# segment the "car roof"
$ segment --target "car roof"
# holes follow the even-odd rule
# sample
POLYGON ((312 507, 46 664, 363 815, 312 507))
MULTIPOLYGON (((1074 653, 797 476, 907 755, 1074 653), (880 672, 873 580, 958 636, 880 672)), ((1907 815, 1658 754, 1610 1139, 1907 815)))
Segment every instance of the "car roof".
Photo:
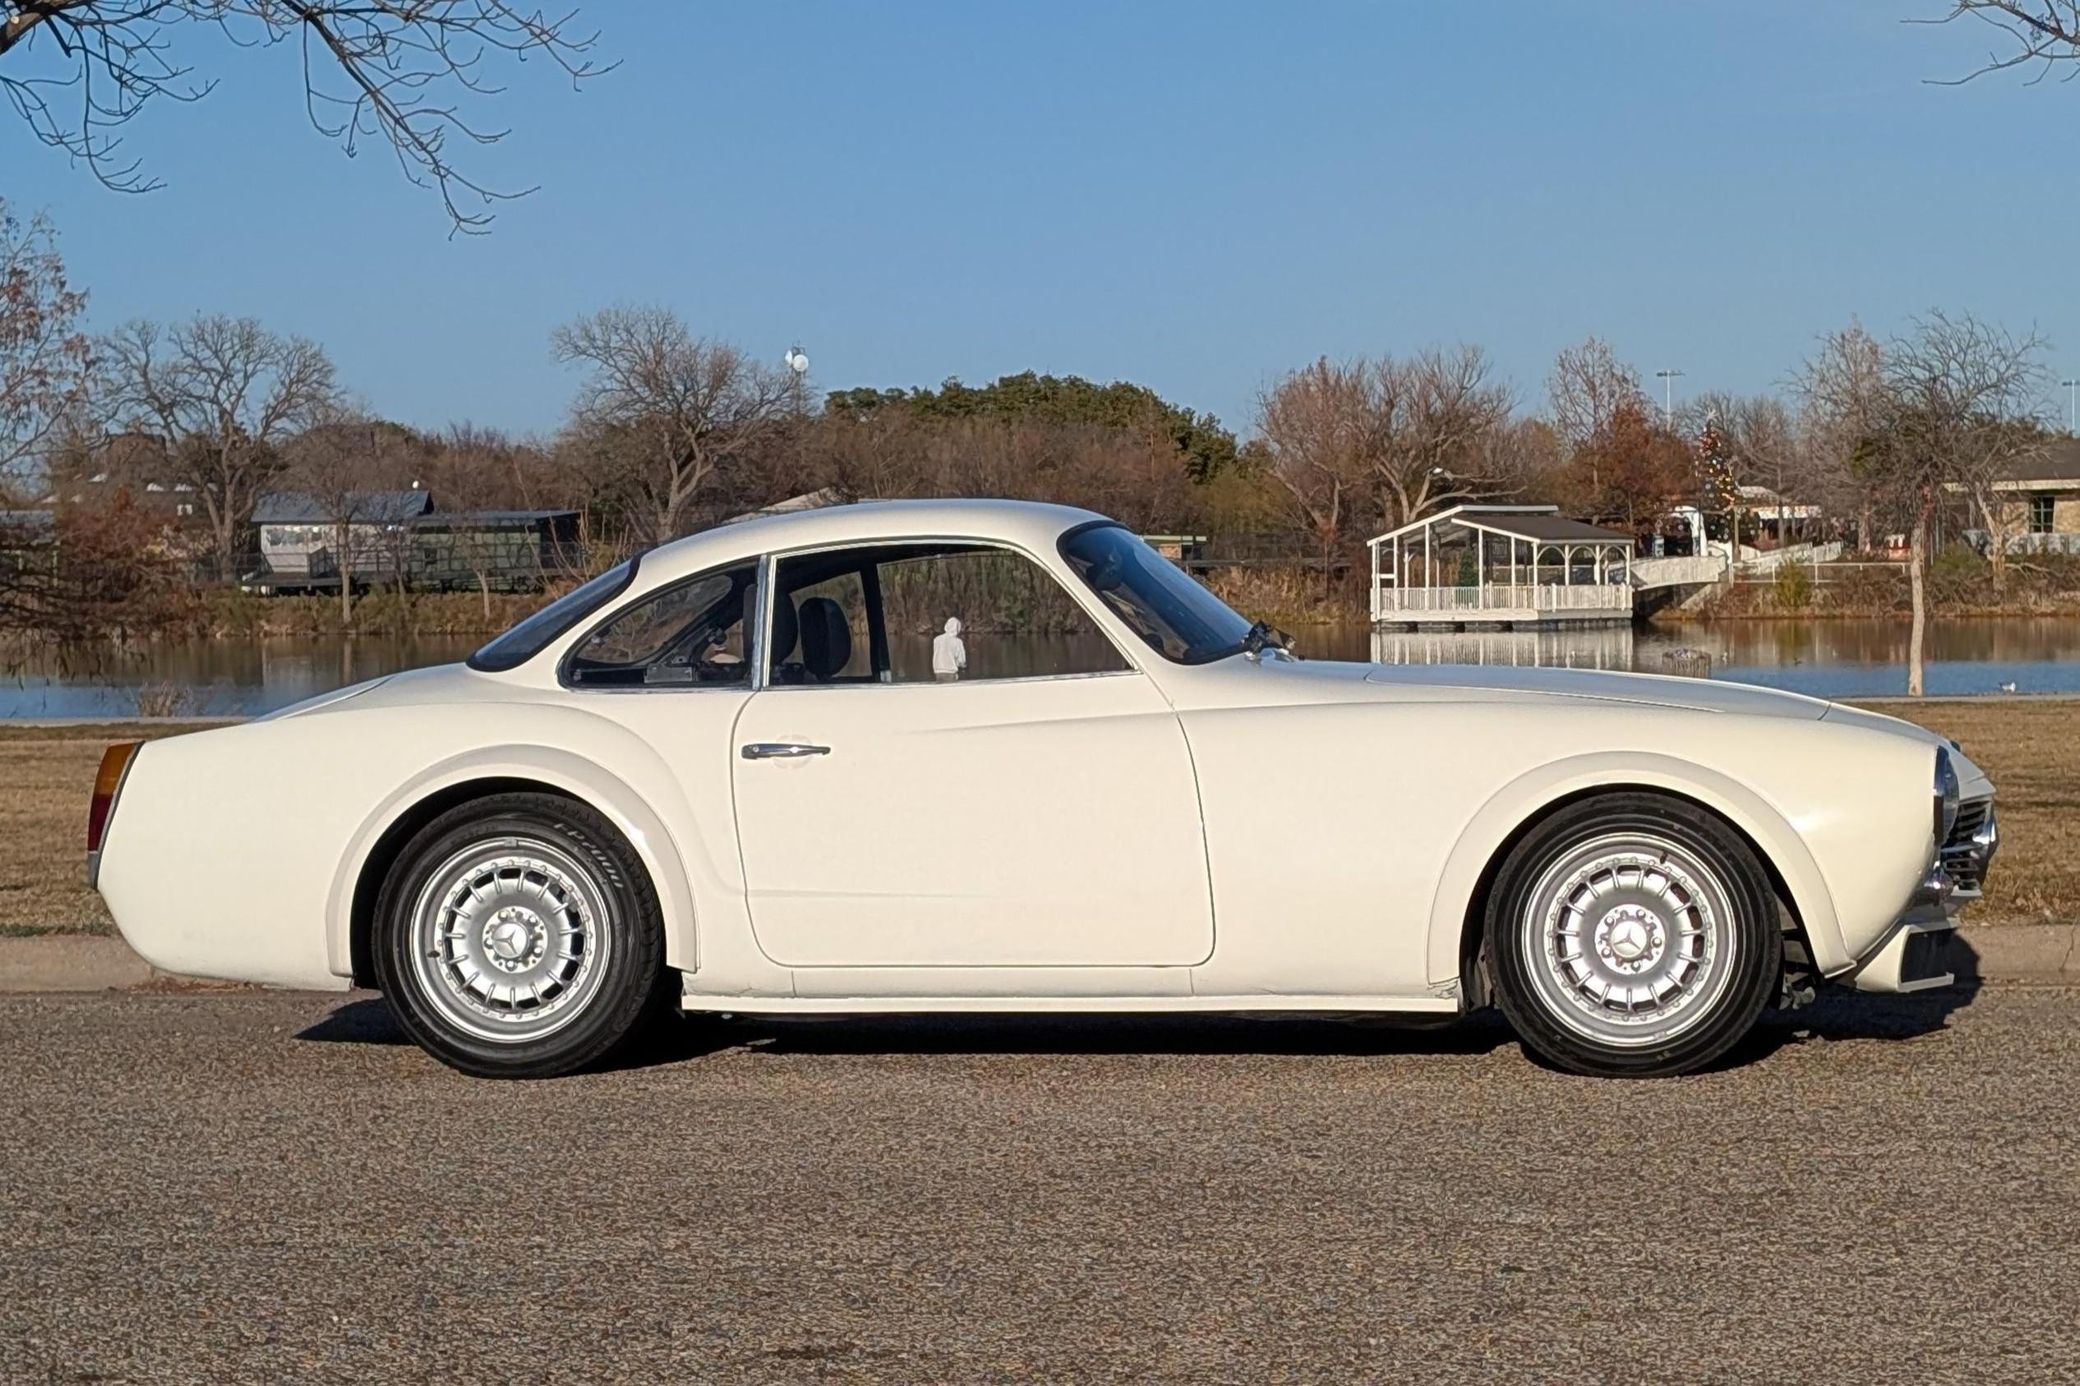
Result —
POLYGON ((1045 503, 1000 499, 932 499, 859 502, 737 520, 669 542, 642 555, 636 587, 645 589, 720 564, 767 553, 840 544, 927 539, 995 540, 1046 555, 1065 530, 1108 517, 1080 508, 1045 503))

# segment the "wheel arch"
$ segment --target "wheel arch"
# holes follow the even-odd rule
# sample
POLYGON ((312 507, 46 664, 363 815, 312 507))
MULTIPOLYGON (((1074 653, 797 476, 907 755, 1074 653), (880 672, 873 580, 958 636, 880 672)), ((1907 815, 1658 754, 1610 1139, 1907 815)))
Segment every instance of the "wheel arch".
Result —
POLYGON ((1464 828, 1440 875, 1429 919, 1426 963, 1433 987, 1459 982, 1462 996, 1476 1002, 1473 964, 1480 946, 1486 900, 1502 864, 1516 843, 1554 812, 1599 794, 1630 791, 1668 795, 1714 814, 1750 846, 1769 874, 1773 888, 1801 928, 1816 963, 1826 971, 1849 960, 1832 896, 1818 865, 1787 816, 1754 790, 1719 772, 1665 756, 1632 756, 1601 753, 1557 762, 1527 773, 1492 796, 1464 828))
POLYGON ((413 837, 441 813, 480 798, 511 792, 540 793, 585 804, 609 819, 641 861, 653 885, 664 921, 666 966, 689 971, 695 964, 694 907, 690 887, 668 830, 646 801, 625 782, 595 762, 552 748, 504 748, 431 768, 405 786, 371 816, 344 856, 328 907, 328 947, 333 971, 360 986, 373 986, 372 940, 376 902, 383 880, 413 837))

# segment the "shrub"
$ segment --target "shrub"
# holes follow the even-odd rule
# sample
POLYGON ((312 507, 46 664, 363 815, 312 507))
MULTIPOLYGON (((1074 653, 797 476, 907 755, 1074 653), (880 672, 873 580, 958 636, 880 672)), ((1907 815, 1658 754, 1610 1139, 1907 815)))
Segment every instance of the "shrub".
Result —
POLYGON ((1804 612, 1812 606, 1815 586, 1811 571, 1805 564, 1793 562, 1780 565, 1775 571, 1772 596, 1778 610, 1788 612, 1804 612))

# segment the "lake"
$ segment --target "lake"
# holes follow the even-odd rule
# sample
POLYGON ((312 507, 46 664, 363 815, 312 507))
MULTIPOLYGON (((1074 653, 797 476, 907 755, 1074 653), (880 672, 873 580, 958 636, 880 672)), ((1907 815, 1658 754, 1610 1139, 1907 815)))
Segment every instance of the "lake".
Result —
MULTIPOLYGON (((1364 625, 1306 628, 1296 636, 1300 652, 1309 657, 1426 664, 1534 665, 1648 672, 1701 671, 1703 661, 1676 652, 1702 652, 1713 678, 1762 684, 1833 698, 1904 694, 1907 622, 1870 620, 1784 621, 1628 629, 1450 634, 1375 633, 1364 625)), ((201 641, 158 645, 134 655, 92 663, 41 658, 0 675, 0 718, 126 717, 137 714, 141 689, 181 689, 190 715, 237 715, 269 711, 347 684, 402 669, 459 660, 482 641, 478 636, 402 639, 201 641)), ((1932 694, 1990 694, 2011 682, 2019 693, 2080 692, 2080 618, 2002 618, 1936 622, 1931 629, 1928 691, 1932 694)), ((988 643, 1014 638, 969 635, 971 659, 986 669, 988 643)))

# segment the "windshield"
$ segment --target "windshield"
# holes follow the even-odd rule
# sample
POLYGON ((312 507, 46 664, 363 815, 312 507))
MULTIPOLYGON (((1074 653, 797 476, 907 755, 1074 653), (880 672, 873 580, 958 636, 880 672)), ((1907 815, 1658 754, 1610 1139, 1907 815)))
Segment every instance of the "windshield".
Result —
POLYGON ((492 672, 510 670, 532 658, 568 630, 626 589, 633 580, 638 559, 632 558, 591 579, 527 617, 472 654, 466 663, 473 669, 492 672))
POLYGON ((1206 663, 1241 651, 1252 627, 1250 622, 1127 529, 1113 522, 1100 522, 1069 531, 1060 541, 1060 550, 1079 576, 1137 636, 1168 660, 1186 664, 1206 663))

